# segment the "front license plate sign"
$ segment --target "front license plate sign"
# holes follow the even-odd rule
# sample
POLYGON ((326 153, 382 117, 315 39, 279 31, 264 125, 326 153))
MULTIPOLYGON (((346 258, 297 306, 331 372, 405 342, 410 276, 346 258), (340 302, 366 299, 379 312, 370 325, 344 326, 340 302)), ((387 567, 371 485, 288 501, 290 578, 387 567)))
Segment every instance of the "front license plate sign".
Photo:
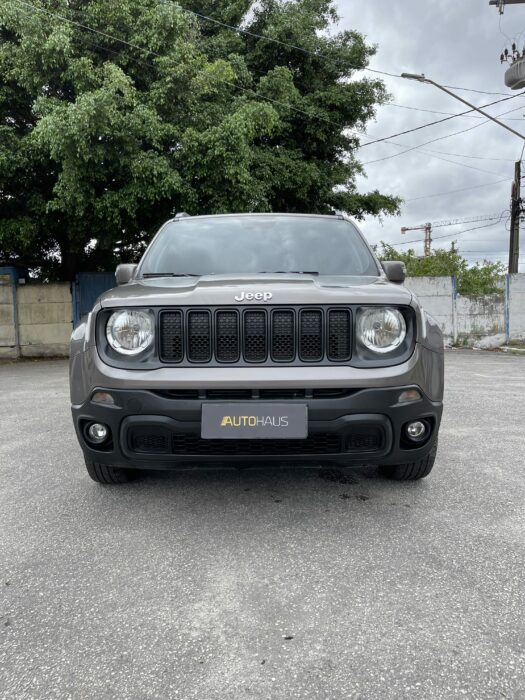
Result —
POLYGON ((308 434, 308 428, 307 405, 299 404, 282 404, 270 403, 264 404, 254 402, 252 403, 219 404, 202 404, 201 437, 205 439, 305 439, 308 434))

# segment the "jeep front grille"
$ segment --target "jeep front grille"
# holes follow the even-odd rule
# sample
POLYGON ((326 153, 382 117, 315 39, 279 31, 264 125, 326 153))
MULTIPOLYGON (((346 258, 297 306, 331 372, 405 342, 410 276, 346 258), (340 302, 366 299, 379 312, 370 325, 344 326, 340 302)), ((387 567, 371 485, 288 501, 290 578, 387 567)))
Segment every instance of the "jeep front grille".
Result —
POLYGON ((161 361, 168 363, 218 364, 262 364, 344 362, 350 360, 352 348, 352 317, 350 308, 333 307, 329 308, 318 307, 280 308, 265 307, 203 309, 195 308, 164 310, 159 315, 159 349, 161 361))

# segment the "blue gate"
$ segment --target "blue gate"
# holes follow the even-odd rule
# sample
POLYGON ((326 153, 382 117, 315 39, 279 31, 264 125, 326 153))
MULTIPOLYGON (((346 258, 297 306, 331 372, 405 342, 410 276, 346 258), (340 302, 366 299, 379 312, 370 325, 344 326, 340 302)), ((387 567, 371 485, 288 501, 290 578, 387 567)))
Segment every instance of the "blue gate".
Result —
POLYGON ((72 286, 73 310, 73 323, 75 328, 78 325, 82 316, 88 313, 93 307, 95 302, 100 295, 106 291, 116 286, 115 276, 115 272, 107 272, 93 273, 83 272, 77 274, 74 284, 72 286))

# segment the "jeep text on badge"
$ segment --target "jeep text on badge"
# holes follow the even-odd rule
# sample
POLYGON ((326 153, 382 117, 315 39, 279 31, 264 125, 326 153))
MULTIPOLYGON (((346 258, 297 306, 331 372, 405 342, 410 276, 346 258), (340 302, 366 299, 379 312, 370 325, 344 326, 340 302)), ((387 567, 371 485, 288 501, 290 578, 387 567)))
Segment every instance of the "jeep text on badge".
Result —
POLYGON ((101 483, 121 483, 145 469, 170 469, 190 462, 193 466, 295 464, 302 467, 375 465, 387 477, 400 480, 427 477, 435 462, 442 409, 443 387, 443 342, 440 328, 403 284, 405 267, 400 262, 379 262, 354 223, 341 215, 243 214, 199 217, 179 216, 163 225, 138 264, 117 267, 117 287, 103 294, 73 333, 71 342, 70 381, 73 420, 90 478, 101 483))
POLYGON ((273 295, 271 292, 257 292, 253 293, 249 292, 245 293, 246 292, 242 292, 233 298, 239 302, 246 300, 247 301, 251 301, 253 300, 266 302, 272 299, 273 295))

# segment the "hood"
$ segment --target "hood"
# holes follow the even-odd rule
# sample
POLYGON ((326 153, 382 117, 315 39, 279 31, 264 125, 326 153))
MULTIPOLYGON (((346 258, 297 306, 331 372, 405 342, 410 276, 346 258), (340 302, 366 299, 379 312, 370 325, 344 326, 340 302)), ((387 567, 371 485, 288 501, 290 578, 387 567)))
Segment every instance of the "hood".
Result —
POLYGON ((197 277, 171 277, 133 280, 129 283, 108 291, 99 298, 102 307, 109 308, 127 306, 221 306, 264 305, 343 304, 392 304, 409 305, 412 299, 411 293, 402 286, 388 282, 385 277, 323 276, 300 274, 278 273, 274 274, 215 275, 197 277), (266 302, 262 297, 254 298, 249 295, 266 294, 266 302))

